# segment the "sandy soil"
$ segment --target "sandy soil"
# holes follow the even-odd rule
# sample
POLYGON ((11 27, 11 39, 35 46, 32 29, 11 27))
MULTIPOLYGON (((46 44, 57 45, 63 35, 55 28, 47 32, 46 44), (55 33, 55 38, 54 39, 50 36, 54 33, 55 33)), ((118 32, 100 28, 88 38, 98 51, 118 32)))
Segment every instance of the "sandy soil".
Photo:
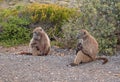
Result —
POLYGON ((120 82, 120 54, 111 57, 107 57, 109 60, 108 64, 102 65, 102 61, 96 61, 79 65, 79 66, 72 67, 70 66, 66 66, 70 63, 73 62, 75 55, 75 51, 73 50, 64 49, 60 49, 56 47, 52 47, 52 50, 49 56, 35 56, 17 55, 13 55, 14 52, 22 51, 24 50, 28 50, 28 46, 17 46, 19 47, 5 48, 1 47, 0 50, 0 82, 120 82))

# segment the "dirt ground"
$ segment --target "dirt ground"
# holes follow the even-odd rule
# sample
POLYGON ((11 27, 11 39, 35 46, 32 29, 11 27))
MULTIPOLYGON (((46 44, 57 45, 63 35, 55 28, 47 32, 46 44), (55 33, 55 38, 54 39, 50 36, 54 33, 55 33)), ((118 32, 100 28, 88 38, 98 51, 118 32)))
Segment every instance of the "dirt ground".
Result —
MULTIPOLYGON (((29 46, 27 45, 19 45, 21 46, 7 47, 9 48, 1 46, 0 47, 0 53, 9 54, 13 54, 23 51, 28 51, 29 53, 29 46)), ((67 50, 69 49, 62 49, 56 46, 52 47, 51 46, 51 50, 49 54, 52 55, 50 54, 55 55, 63 56, 66 55, 75 54, 75 51, 71 49, 67 50)))
POLYGON ((0 82, 120 82, 120 54, 115 55, 110 57, 106 56, 107 57, 109 61, 107 64, 103 65, 102 66, 102 61, 96 61, 79 65, 79 66, 72 67, 70 66, 66 66, 70 63, 73 62, 75 55, 75 50, 61 49, 57 47, 52 47, 52 49, 50 55, 46 56, 38 56, 14 55, 14 52, 16 52, 28 50, 28 46, 17 46, 15 47, 8 48, 0 47, 0 82))

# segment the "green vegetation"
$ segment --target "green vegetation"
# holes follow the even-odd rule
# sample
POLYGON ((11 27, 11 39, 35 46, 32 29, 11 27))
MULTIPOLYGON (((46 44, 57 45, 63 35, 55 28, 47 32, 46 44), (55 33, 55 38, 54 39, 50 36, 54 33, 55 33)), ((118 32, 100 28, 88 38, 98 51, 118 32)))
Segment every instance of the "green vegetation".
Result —
POLYGON ((61 31, 61 27, 63 23, 63 22, 68 21, 68 19, 75 15, 75 10, 59 6, 52 4, 44 4, 35 3, 24 6, 16 6, 12 8, 4 9, 2 10, 1 8, 0 17, 0 27, 1 31, 0 36, 0 44, 2 45, 9 46, 18 45, 22 43, 28 42, 30 39, 30 35, 31 31, 35 26, 36 25, 47 25, 47 27, 43 27, 43 29, 47 32, 50 37, 51 38, 55 38, 52 36, 62 36, 61 31), (32 26, 33 24, 33 28, 32 26))
POLYGON ((28 42, 30 39, 29 34, 30 36, 30 30, 24 27, 30 23, 25 20, 26 19, 16 17, 14 16, 10 16, 6 22, 2 22, 1 25, 2 26, 3 26, 5 27, 1 29, 4 31, 0 34, 0 44, 2 45, 11 46, 18 45, 19 44, 28 42))
POLYGON ((47 34, 51 37, 49 38, 53 38, 53 34, 55 36, 60 36, 61 34, 61 27, 63 23, 64 22, 70 20, 68 19, 74 16, 75 16, 75 11, 76 10, 67 8, 52 4, 42 4, 34 3, 36 4, 31 4, 26 7, 25 11, 23 11, 23 14, 26 14, 32 21, 32 23, 37 24, 41 23, 44 24, 48 24, 49 27, 48 28, 42 27, 49 33, 47 34))
POLYGON ((115 49, 117 41, 117 37, 115 36, 115 32, 116 30, 120 30, 119 24, 117 24, 119 20, 120 16, 119 17, 120 11, 118 6, 120 3, 119 1, 119 4, 117 0, 116 1, 112 0, 81 0, 82 6, 80 8, 81 17, 77 18, 78 19, 73 19, 71 20, 62 27, 64 32, 64 36, 63 43, 64 41, 63 45, 69 45, 69 47, 74 47, 74 45, 76 41, 75 37, 74 37, 76 34, 79 28, 80 29, 87 29, 91 34, 92 35, 96 38, 99 44, 99 48, 101 53, 105 54, 109 54, 109 55, 114 53, 115 51, 115 49))

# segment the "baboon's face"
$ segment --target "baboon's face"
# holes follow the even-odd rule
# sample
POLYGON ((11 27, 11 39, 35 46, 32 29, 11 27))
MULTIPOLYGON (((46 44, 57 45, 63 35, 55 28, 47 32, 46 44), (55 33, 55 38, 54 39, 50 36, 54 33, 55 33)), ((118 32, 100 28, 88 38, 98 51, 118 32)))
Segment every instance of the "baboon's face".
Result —
POLYGON ((83 43, 83 39, 78 39, 78 43, 84 44, 83 43))
POLYGON ((82 29, 82 31, 81 29, 77 35, 77 39, 82 39, 86 37, 87 37, 87 33, 88 33, 86 30, 82 29))
POLYGON ((40 40, 42 36, 43 29, 39 27, 38 27, 34 29, 33 34, 33 39, 38 40, 40 40))
POLYGON ((33 32, 33 39, 38 40, 41 38, 39 33, 35 32, 33 32))

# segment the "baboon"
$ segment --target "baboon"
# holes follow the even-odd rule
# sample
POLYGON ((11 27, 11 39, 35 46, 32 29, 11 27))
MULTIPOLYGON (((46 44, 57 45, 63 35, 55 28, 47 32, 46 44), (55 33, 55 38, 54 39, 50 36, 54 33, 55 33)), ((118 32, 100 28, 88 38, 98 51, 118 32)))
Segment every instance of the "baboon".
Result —
POLYGON ((80 63, 93 61, 98 60, 104 60, 103 64, 107 63, 108 61, 108 59, 103 57, 97 57, 98 51, 99 53, 98 47, 98 43, 95 38, 91 35, 90 34, 87 30, 83 29, 81 30, 80 31, 77 36, 78 41, 79 39, 77 46, 76 52, 76 56, 73 63, 69 64, 72 66, 75 66, 80 64, 80 63))
POLYGON ((33 55, 36 56, 44 56, 48 55, 48 54, 50 50, 50 40, 46 32, 40 27, 36 27, 33 31, 33 35, 32 39, 31 39, 29 44, 30 52, 20 52, 19 54, 33 55))

